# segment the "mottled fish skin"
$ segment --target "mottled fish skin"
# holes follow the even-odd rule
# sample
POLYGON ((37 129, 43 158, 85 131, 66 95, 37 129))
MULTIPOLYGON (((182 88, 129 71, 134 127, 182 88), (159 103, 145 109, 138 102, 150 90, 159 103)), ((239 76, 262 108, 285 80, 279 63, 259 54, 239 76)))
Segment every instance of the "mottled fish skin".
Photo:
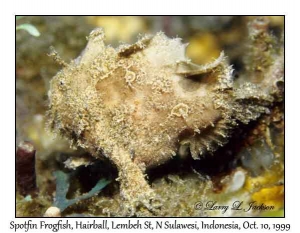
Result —
MULTIPOLYGON (((186 46, 179 38, 170 39, 162 33, 158 33, 154 36, 145 36, 132 45, 123 45, 116 49, 105 45, 104 32, 100 29, 94 29, 88 38, 88 44, 81 56, 66 66, 52 79, 49 94, 49 124, 53 130, 70 139, 73 144, 84 148, 96 157, 107 156, 118 168, 122 195, 127 200, 132 211, 141 203, 151 209, 150 199, 155 199, 155 194, 147 183, 143 174, 147 168, 158 166, 171 159, 177 154, 191 154, 194 159, 199 159, 204 153, 213 153, 217 148, 226 144, 232 130, 239 122, 246 123, 257 118, 263 113, 267 112, 279 90, 271 87, 269 78, 262 83, 266 91, 260 92, 260 87, 250 84, 234 88, 232 76, 233 69, 227 62, 223 53, 213 62, 202 66, 194 64, 185 56, 186 46)), ((274 79, 282 78, 269 74, 274 79)))

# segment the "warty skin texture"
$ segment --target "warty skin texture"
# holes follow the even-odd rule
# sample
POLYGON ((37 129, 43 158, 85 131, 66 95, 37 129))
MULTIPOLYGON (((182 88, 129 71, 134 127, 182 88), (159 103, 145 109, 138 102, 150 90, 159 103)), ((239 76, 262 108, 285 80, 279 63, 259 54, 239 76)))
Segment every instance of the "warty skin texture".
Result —
MULTIPOLYGON (((102 29, 94 29, 88 38, 88 45, 79 57, 69 64, 62 63, 65 67, 52 79, 49 94, 49 124, 53 130, 70 139, 72 143, 85 149, 95 157, 106 156, 118 167, 121 193, 133 214, 137 206, 144 204, 150 211, 155 207, 151 201, 157 198, 144 177, 147 168, 158 166, 171 159, 177 154, 184 157, 190 154, 195 159, 199 159, 202 154, 214 152, 218 147, 224 145, 227 141, 231 131, 239 122, 246 123, 259 117, 261 113, 265 113, 274 100, 277 90, 275 86, 269 85, 274 80, 265 80, 262 85, 268 85, 267 92, 261 92, 259 87, 251 84, 233 88, 232 69, 227 63, 223 53, 212 63, 201 66, 192 63, 185 56, 186 45, 181 43, 181 39, 177 38, 172 39, 168 38, 162 33, 158 33, 154 36, 145 36, 132 45, 122 45, 116 49, 104 45, 104 34, 102 29)), ((273 79, 279 78, 271 75, 273 79)))

